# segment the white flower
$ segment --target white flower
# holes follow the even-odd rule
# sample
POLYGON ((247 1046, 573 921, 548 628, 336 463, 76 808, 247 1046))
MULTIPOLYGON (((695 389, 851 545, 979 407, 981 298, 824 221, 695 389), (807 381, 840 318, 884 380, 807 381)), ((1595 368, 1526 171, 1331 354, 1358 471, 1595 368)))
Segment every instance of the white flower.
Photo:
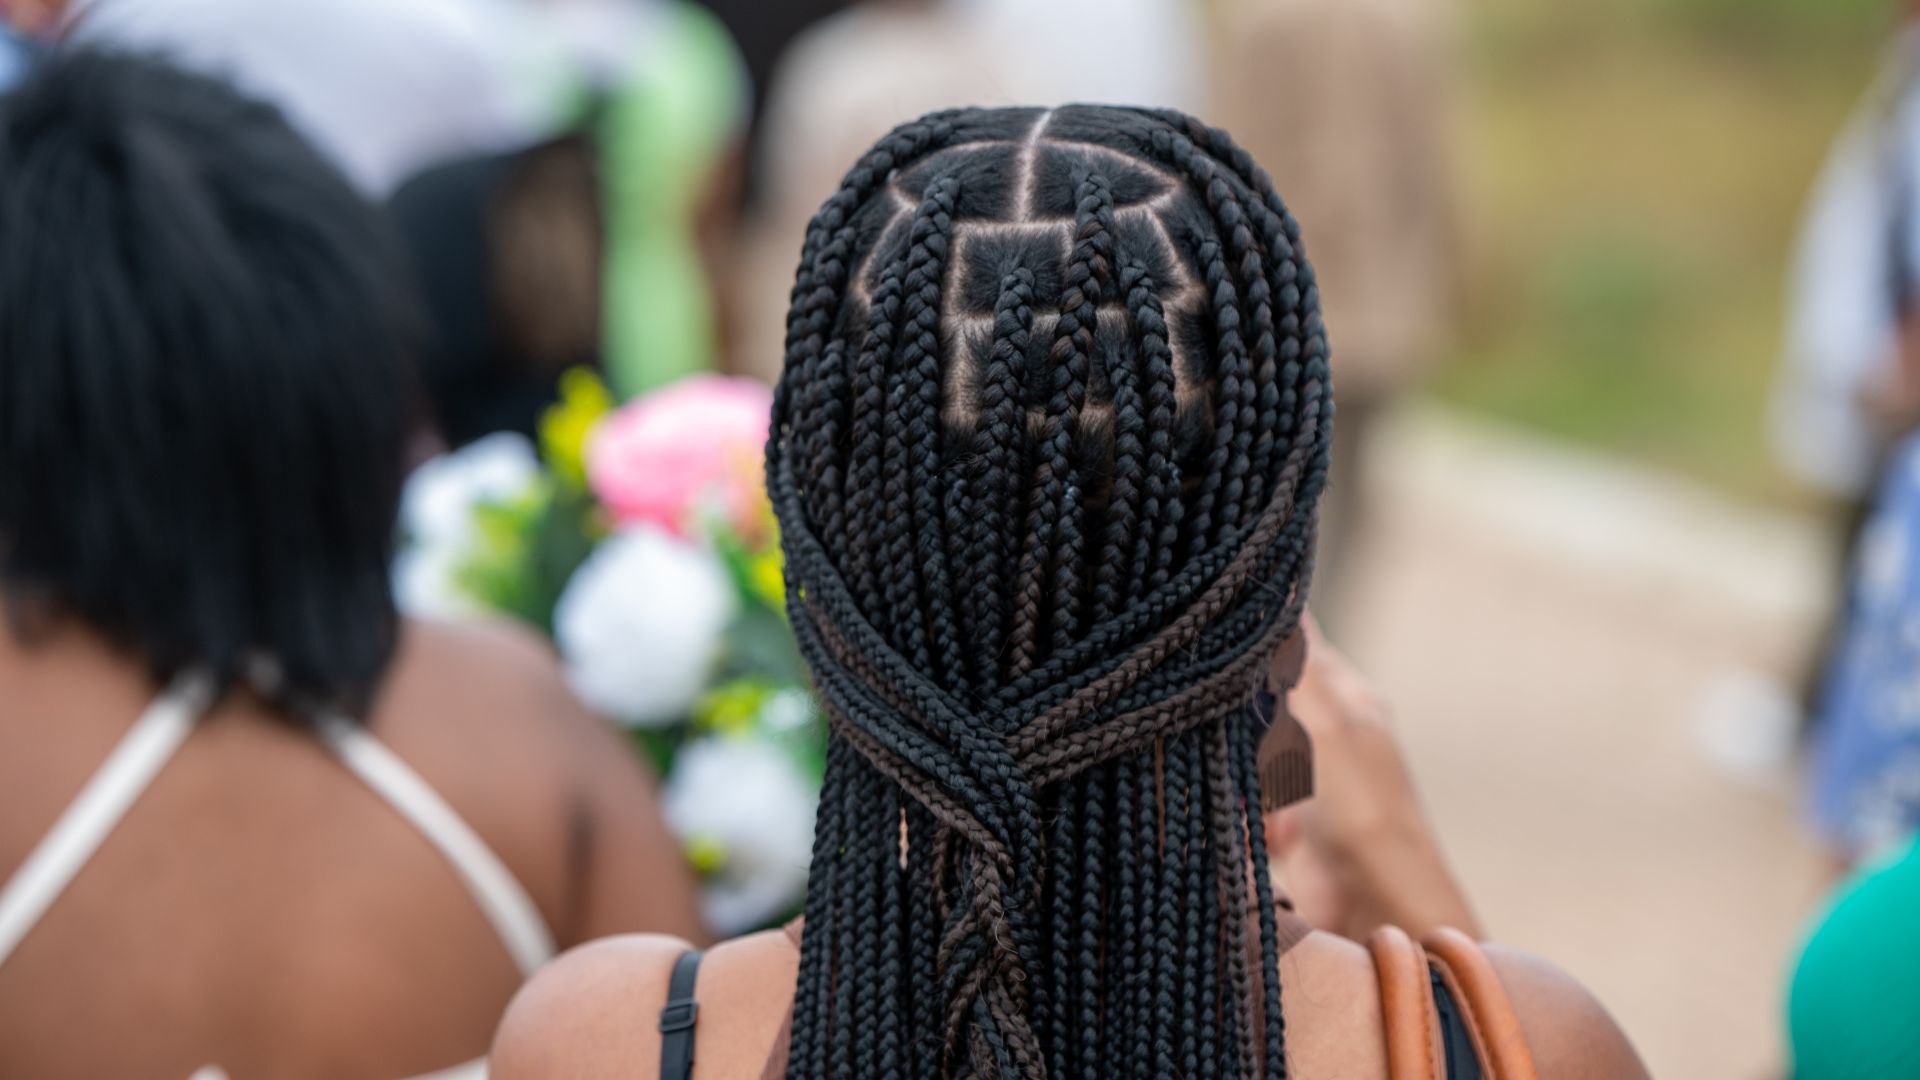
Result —
POLYGON ((795 687, 791 687, 776 692, 761 707, 758 718, 767 730, 779 734, 784 734, 802 729, 815 720, 813 700, 805 690, 795 687))
POLYGON ((401 520, 408 537, 417 545, 463 547, 473 532, 474 509, 483 503, 508 501, 528 493, 538 484, 541 468, 532 443, 518 432, 499 432, 480 439, 452 453, 437 457, 420 465, 409 477, 402 497, 401 520))
POLYGON ((460 589, 454 577, 463 552, 450 545, 417 544, 406 547, 397 555, 393 566, 392 581, 395 599, 400 610, 410 616, 450 620, 478 617, 484 614, 483 606, 460 589))
POLYGON ((482 504, 509 501, 531 492, 539 482, 540 466, 531 443, 519 433, 505 432, 484 437, 453 453, 439 456, 422 464, 409 477, 402 495, 401 518, 405 541, 393 567, 393 587, 398 607, 409 615, 458 619, 482 614, 482 606, 460 590, 453 573, 468 554, 475 537, 475 509, 482 504))
POLYGON ((683 717, 705 685, 722 648, 724 632, 735 611, 736 596, 731 582, 714 554, 648 525, 624 531, 601 545, 569 582, 554 611, 555 637, 575 690, 585 702, 608 717, 631 726, 657 727, 683 717))
POLYGON ((706 881, 702 897, 703 916, 713 931, 726 936, 753 928, 795 906, 805 891, 818 795, 791 758, 777 746, 755 738, 714 735, 695 739, 680 748, 665 786, 663 805, 666 821, 684 843, 713 848, 724 855, 719 871, 706 881))

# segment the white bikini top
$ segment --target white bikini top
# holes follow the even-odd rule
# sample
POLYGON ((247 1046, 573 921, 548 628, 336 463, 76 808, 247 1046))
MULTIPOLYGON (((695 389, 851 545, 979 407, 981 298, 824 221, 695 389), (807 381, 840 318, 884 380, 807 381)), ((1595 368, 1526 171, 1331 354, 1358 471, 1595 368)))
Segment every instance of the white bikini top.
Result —
MULTIPOLYGON (((202 673, 185 673, 174 681, 142 714, 15 873, 0 888, 0 967, 4 964, 179 749, 214 699, 212 680, 202 673)), ((337 713, 318 716, 316 726, 326 747, 352 772, 424 836, 447 860, 526 977, 555 955, 553 935, 525 889, 475 831, 416 772, 365 729, 337 713)), ((418 1079, 439 1080, 484 1076, 483 1060, 418 1079)), ((209 1068, 195 1077, 224 1075, 209 1068)))

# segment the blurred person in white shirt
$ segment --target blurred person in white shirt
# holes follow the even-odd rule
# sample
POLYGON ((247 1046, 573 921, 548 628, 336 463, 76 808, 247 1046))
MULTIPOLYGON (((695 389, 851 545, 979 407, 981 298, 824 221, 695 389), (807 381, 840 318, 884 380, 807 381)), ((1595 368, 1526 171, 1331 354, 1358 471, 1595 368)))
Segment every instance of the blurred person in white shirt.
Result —
POLYGON ((366 197, 379 199, 420 169, 452 158, 516 149, 551 131, 554 113, 533 73, 544 54, 529 41, 519 3, 468 0, 78 0, 67 14, 68 37, 77 43, 159 53, 178 64, 225 80, 283 109, 292 124, 336 162, 366 197))

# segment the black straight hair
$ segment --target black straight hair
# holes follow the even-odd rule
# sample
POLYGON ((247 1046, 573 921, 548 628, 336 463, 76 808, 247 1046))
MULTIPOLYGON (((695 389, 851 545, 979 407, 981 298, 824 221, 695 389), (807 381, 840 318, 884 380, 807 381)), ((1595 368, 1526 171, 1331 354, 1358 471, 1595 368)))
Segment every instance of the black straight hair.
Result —
POLYGON ((220 83, 145 57, 80 51, 53 55, 0 102, 0 583, 13 632, 30 642, 56 621, 75 618, 141 659, 158 680, 201 667, 229 686, 260 657, 277 668, 287 697, 361 710, 394 652, 398 623, 388 573, 412 406, 412 305, 381 218, 276 111, 220 83))
POLYGON ((1224 133, 1175 112, 1073 105, 1056 110, 956 110, 899 127, 859 161, 810 226, 797 275, 766 466, 787 560, 790 616, 832 725, 793 1014, 789 1078, 1284 1077, 1286 1068, 1277 922, 1266 864, 1256 753, 1264 726, 1254 702, 1282 645, 1298 628, 1310 577, 1316 501, 1325 483, 1332 415, 1327 343, 1298 227, 1260 169, 1224 133))

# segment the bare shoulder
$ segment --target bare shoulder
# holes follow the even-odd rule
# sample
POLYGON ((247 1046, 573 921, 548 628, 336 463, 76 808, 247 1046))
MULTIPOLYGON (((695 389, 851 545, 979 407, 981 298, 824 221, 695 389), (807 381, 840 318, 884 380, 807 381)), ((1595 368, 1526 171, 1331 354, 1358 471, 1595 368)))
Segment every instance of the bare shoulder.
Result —
POLYGON ((399 650, 371 720, 378 733, 402 746, 433 753, 450 747, 467 756, 478 746, 496 747, 498 763, 513 763, 517 774, 532 766, 557 767, 583 751, 578 744, 602 735, 603 725, 571 695, 561 664, 549 645, 530 629, 505 620, 450 622, 408 619, 403 625, 399 650))
POLYGON ((1650 1075, 1621 1028, 1591 992, 1559 968, 1524 951, 1489 944, 1483 948, 1512 1003, 1541 1077, 1551 1080, 1645 1080, 1650 1075))
MULTIPOLYGON (((659 1015, 666 1002, 672 966, 690 947, 681 939, 660 935, 624 935, 575 948, 545 968, 523 987, 507 1010, 493 1047, 489 1074, 496 1080, 628 1078, 654 1076, 660 1054, 659 1015)), ((695 994, 701 1005, 695 1030, 696 1052, 704 1076, 757 1078, 778 1038, 790 1005, 799 954, 783 933, 770 932, 726 942, 707 953, 699 972, 695 994)))
POLYGON ((571 1077, 590 1078, 642 1076, 636 1063, 658 1061, 660 1043, 656 1024, 648 1021, 664 1006, 671 966, 690 947, 679 939, 662 935, 638 934, 607 938, 571 950, 546 966, 522 987, 511 1003, 496 1034, 488 1071, 495 1080, 571 1077))
POLYGON ((549 644, 531 629, 506 619, 449 621, 410 619, 404 623, 395 667, 393 693, 405 693, 423 683, 440 693, 465 689, 478 699, 508 693, 500 705, 519 705, 567 692, 561 663, 549 644))

